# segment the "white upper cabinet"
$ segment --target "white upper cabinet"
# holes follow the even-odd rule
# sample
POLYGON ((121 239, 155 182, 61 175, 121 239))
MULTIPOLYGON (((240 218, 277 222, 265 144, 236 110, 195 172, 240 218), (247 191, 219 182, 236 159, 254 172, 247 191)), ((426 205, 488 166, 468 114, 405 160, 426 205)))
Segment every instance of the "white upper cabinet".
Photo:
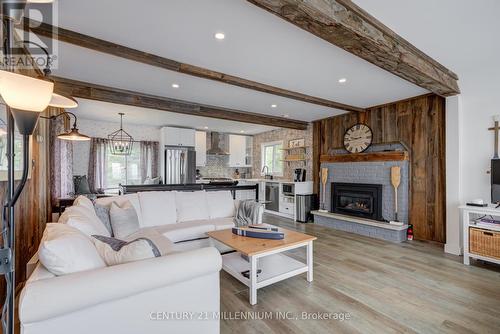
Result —
POLYGON ((207 133, 202 131, 196 131, 195 138, 196 163, 196 166, 206 166, 206 162, 207 158, 206 154, 207 148, 207 133))
POLYGON ((248 136, 234 135, 229 135, 229 155, 230 153, 229 162, 229 167, 251 167, 252 146, 253 138, 248 136))
POLYGON ((193 129, 179 128, 169 127, 165 127, 161 129, 162 141, 163 145, 170 146, 186 146, 195 147, 195 130, 193 129))

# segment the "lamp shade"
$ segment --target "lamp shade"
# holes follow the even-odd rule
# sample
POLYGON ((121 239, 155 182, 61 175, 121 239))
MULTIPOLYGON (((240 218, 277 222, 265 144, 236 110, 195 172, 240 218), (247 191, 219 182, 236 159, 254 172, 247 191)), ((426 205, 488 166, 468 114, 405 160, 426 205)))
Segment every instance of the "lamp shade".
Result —
POLYGON ((89 141, 91 138, 85 135, 79 133, 78 129, 75 127, 73 127, 70 132, 59 134, 57 137, 57 138, 62 140, 77 141, 89 141))
POLYGON ((54 82, 47 81, 16 73, 0 70, 0 94, 8 106, 14 109, 26 111, 41 112, 45 110, 51 100, 54 86, 54 82))
POLYGON ((52 97, 50 101, 49 106, 68 109, 74 108, 78 107, 78 103, 75 99, 58 94, 54 93, 52 93, 52 97))

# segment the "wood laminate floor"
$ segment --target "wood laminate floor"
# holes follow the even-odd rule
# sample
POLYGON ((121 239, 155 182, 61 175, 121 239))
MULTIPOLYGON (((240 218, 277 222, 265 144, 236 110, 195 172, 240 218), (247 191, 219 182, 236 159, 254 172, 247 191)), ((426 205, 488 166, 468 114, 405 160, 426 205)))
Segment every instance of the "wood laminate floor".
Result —
MULTIPOLYGON (((331 229, 317 225, 295 223, 290 220, 266 214, 264 222, 304 232, 319 237, 314 246, 314 282, 308 283, 303 274, 258 290, 258 304, 252 307, 248 302, 248 289, 225 272, 221 272, 221 308, 224 318, 221 322, 221 333, 427 333, 500 333, 500 266, 475 262, 470 266, 463 265, 460 257, 444 253, 441 245, 416 241, 396 244, 331 229), (302 311, 311 316, 315 314, 334 316, 339 313, 351 315, 349 320, 301 320, 302 311), (237 320, 243 316, 269 317, 261 320, 237 320), (277 319, 278 314, 293 319, 277 319)), ((305 260, 305 250, 293 251, 292 256, 305 260)))

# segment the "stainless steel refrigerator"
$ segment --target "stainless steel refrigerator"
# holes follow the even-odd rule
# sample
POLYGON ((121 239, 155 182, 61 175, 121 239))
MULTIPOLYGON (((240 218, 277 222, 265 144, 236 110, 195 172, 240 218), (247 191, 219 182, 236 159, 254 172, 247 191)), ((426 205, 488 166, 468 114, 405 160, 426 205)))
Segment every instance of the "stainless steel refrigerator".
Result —
POLYGON ((196 161, 196 153, 193 147, 165 146, 164 157, 164 164, 165 168, 164 175, 164 184, 184 184, 195 183, 196 161))

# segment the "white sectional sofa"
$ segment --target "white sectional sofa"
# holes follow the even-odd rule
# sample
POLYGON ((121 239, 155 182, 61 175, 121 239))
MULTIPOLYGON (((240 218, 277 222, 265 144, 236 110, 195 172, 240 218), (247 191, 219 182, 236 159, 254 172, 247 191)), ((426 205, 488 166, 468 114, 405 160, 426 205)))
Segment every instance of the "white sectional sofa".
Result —
MULTIPOLYGON (((219 333, 219 320, 211 315, 219 313, 219 273, 222 263, 220 253, 224 247, 214 248, 205 232, 234 227, 233 221, 239 202, 233 200, 230 192, 223 191, 205 192, 166 192, 147 192, 97 199, 96 203, 106 206, 114 202, 120 205, 128 201, 134 207, 138 217, 141 232, 160 234, 172 242, 172 252, 160 257, 57 276, 45 268, 41 263, 37 263, 22 292, 19 303, 19 314, 22 334, 98 333, 219 333), (165 318, 179 315, 186 318, 173 320, 165 318)), ((89 209, 76 206, 68 209, 69 214, 84 222, 89 209)), ((257 222, 261 223, 263 208, 260 207, 257 222)), ((65 220, 64 214, 60 219, 61 223, 65 220)))

